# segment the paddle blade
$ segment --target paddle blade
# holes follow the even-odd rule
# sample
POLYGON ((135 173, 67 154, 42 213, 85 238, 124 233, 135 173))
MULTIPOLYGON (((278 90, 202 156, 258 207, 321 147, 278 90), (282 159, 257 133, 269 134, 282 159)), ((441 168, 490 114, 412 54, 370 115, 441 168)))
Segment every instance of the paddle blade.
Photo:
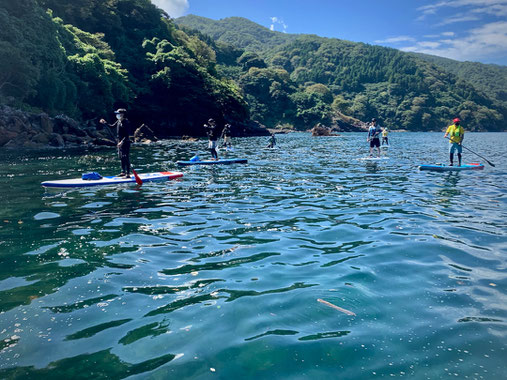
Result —
POLYGON ((134 169, 132 169, 136 182, 138 185, 142 185, 143 183, 143 182, 134 169))

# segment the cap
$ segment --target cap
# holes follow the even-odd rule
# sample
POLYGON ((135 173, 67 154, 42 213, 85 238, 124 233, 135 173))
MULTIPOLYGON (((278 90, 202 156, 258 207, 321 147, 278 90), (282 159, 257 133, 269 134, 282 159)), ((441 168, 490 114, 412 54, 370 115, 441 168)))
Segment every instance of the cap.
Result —
POLYGON ((461 120, 458 118, 454 118, 456 119, 453 119, 454 124, 455 123, 459 123, 461 120))
POLYGON ((377 121, 376 118, 371 118, 373 119, 370 121, 375 122, 377 121))

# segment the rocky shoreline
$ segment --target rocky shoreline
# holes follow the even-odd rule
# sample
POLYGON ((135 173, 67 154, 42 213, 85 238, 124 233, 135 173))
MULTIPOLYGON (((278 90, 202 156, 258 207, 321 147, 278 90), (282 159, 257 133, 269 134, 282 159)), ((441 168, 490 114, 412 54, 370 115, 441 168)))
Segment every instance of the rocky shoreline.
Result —
MULTIPOLYGON (((10 107, 6 105, 0 105, 0 148, 10 149, 25 148, 34 149, 51 147, 58 148, 63 148, 85 146, 115 146, 115 131, 101 124, 96 120, 91 120, 81 123, 65 115, 60 115, 52 117, 44 113, 32 113, 10 107)), ((335 119, 330 127, 319 125, 308 131, 316 135, 334 135, 338 132, 361 131, 367 130, 367 125, 357 120, 351 120, 335 119)), ((234 136, 267 136, 270 132, 279 133, 295 132, 294 130, 281 128, 268 129, 253 120, 243 125, 239 125, 234 136)), ((155 132, 147 126, 143 124, 133 132, 133 141, 140 143, 150 143, 158 140, 155 132)), ((171 136, 170 138, 194 138, 197 136, 171 136)))
POLYGON ((14 149, 19 148, 35 148, 54 147, 61 148, 65 147, 88 146, 115 146, 113 135, 102 127, 98 127, 96 121, 90 121, 81 126, 76 120, 64 115, 60 115, 51 117, 44 113, 30 113, 9 107, 5 105, 0 105, 0 148, 14 149))
MULTIPOLYGON (((60 148, 87 146, 115 146, 114 130, 99 123, 98 119, 90 120, 81 123, 65 115, 60 115, 52 117, 44 113, 32 113, 10 107, 6 105, 0 105, 0 149, 11 149, 24 148, 33 149, 53 147, 60 148)), ((265 127, 254 121, 250 121, 237 127, 232 136, 266 136, 270 133, 265 127)), ((158 140, 157 133, 144 124, 132 132, 133 142, 144 143, 150 143, 158 140)), ((163 138, 184 138, 184 136, 163 136, 163 138)))

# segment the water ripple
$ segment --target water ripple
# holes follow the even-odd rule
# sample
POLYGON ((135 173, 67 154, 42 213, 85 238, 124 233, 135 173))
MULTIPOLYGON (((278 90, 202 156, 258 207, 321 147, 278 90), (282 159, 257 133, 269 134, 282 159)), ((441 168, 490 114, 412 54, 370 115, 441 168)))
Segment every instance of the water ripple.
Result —
MULTIPOLYGON (((343 378, 370 378, 381 376, 501 378, 506 374, 507 302, 507 226, 506 163, 501 134, 468 134, 467 143, 490 157, 504 157, 495 168, 473 173, 434 173, 417 171, 417 164, 445 161, 447 144, 438 133, 392 133, 392 145, 384 153, 390 158, 377 162, 362 160, 367 152, 362 134, 346 133, 339 137, 310 138, 306 133, 279 136, 279 150, 258 150, 266 142, 261 138, 237 139, 234 156, 248 156, 249 165, 188 168, 181 180, 146 184, 139 188, 126 186, 43 193, 38 184, 47 177, 80 176, 80 171, 94 171, 98 162, 104 174, 117 170, 113 152, 109 149, 4 153, 0 177, 3 208, 0 215, 0 378, 70 378, 94 375, 105 378, 205 378, 216 375, 222 378, 322 378, 338 371, 343 378), (317 302, 319 298, 356 315, 352 316, 317 302)), ((205 149, 206 141, 188 142, 168 140, 151 146, 132 148, 139 171, 176 170, 174 162, 205 149)))

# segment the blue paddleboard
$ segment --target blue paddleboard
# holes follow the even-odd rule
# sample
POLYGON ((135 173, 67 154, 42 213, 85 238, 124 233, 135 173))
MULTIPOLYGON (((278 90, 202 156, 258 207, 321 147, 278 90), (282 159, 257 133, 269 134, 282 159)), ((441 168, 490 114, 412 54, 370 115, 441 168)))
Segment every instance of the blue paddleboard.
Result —
POLYGON ((436 171, 442 172, 445 171, 455 171, 476 170, 480 170, 484 169, 484 165, 477 163, 472 163, 468 164, 464 164, 460 166, 448 166, 443 164, 427 165, 423 165, 419 166, 419 170, 436 171))
MULTIPOLYGON (((113 176, 106 176, 96 180, 83 180, 82 178, 48 181, 41 182, 41 185, 45 187, 58 188, 70 188, 94 186, 111 185, 130 183, 136 183, 135 177, 132 174, 130 178, 113 176)), ((147 182, 161 180, 169 180, 183 176, 183 173, 179 172, 157 172, 155 173, 149 173, 139 174, 139 176, 143 182, 147 182)))
POLYGON ((242 163, 246 163, 249 161, 246 159, 220 159, 218 160, 205 160, 183 161, 177 161, 177 164, 182 166, 197 165, 210 165, 231 164, 242 163))

